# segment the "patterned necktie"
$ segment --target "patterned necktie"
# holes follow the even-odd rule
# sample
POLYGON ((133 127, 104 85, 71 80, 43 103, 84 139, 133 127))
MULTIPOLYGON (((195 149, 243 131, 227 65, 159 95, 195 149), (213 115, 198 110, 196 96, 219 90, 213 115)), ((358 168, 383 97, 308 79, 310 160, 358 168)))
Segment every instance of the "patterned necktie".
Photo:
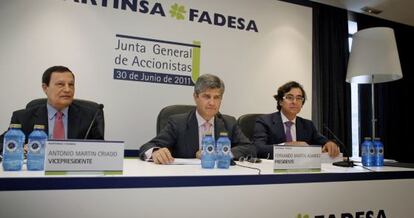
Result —
POLYGON ((202 125, 203 127, 204 135, 210 133, 208 134, 212 134, 211 131, 212 124, 208 122, 206 122, 202 125))
POLYGON ((53 138, 56 139, 64 139, 64 129, 63 118, 63 113, 59 111, 60 112, 57 112, 55 116, 55 120, 53 132, 53 138))
POLYGON ((202 127, 200 133, 201 133, 201 137, 198 139, 200 140, 199 143, 199 148, 201 151, 202 147, 202 139, 208 134, 212 134, 211 131, 212 124, 208 122, 206 122, 201 125, 202 127))
POLYGON ((286 138, 286 142, 291 142, 292 140, 291 127, 293 124, 293 122, 289 121, 288 121, 284 123, 286 127, 286 131, 285 134, 286 138))

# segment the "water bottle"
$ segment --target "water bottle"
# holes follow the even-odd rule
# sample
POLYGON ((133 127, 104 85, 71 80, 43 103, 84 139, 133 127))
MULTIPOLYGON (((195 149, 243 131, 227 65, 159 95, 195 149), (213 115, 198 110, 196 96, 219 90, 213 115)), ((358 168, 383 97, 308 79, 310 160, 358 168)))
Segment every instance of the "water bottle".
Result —
POLYGON ((230 165, 230 162, 232 158, 231 149, 231 142, 229 138, 228 139, 228 134, 225 132, 221 132, 220 135, 219 139, 217 141, 217 168, 228 169, 230 165))
POLYGON ((373 142, 375 151, 374 156, 374 165, 377 166, 384 166, 384 146, 382 142, 381 143, 380 138, 375 138, 373 142))
POLYGON ((28 138, 28 144, 27 165, 27 169, 30 170, 44 170, 45 149, 45 145, 48 137, 44 130, 45 129, 44 125, 34 125, 34 129, 28 138))
POLYGON ((21 130, 21 124, 10 124, 10 128, 6 133, 4 137, 3 148, 3 169, 6 171, 18 171, 22 169, 24 157, 24 150, 25 134, 21 130))
POLYGON ((202 138, 202 143, 201 160, 201 164, 202 168, 210 169, 214 168, 215 164, 216 154, 215 147, 215 143, 211 133, 207 134, 202 138))
POLYGON ((370 137, 366 137, 365 136, 364 141, 361 145, 361 161, 363 166, 374 166, 374 161, 375 151, 373 142, 372 142, 370 137))

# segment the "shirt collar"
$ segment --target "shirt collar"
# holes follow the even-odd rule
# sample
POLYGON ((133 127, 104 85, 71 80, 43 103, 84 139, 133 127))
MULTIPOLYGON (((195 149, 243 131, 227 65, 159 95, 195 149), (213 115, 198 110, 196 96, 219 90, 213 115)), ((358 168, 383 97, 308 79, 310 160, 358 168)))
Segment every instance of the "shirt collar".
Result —
MULTIPOLYGON (((198 127, 200 127, 206 122, 207 122, 198 112, 196 109, 196 116, 198 124, 198 127)), ((213 127, 214 125, 214 121, 215 117, 214 117, 208 121, 213 127)))
MULTIPOLYGON (((280 112, 283 124, 284 123, 285 123, 289 121, 289 119, 282 113, 284 112, 280 112)), ((294 125, 296 122, 296 117, 292 120, 290 121, 293 122, 294 125)))
MULTIPOLYGON (((47 103, 48 119, 51 120, 53 119, 56 113, 57 112, 59 111, 54 108, 54 107, 47 103)), ((68 112, 68 107, 64 108, 61 112, 62 112, 64 117, 67 116, 68 112)))

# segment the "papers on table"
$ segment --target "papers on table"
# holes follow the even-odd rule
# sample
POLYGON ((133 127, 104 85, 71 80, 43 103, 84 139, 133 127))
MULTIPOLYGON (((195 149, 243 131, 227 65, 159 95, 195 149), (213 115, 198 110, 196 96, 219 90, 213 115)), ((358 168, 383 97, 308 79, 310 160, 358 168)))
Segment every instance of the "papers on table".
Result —
POLYGON ((169 164, 172 165, 201 165, 201 160, 199 159, 189 159, 179 158, 175 158, 173 163, 169 164))
POLYGON ((331 163, 341 161, 343 161, 343 154, 341 153, 336 157, 335 158, 331 158, 327 152, 323 153, 321 153, 321 163, 331 163))

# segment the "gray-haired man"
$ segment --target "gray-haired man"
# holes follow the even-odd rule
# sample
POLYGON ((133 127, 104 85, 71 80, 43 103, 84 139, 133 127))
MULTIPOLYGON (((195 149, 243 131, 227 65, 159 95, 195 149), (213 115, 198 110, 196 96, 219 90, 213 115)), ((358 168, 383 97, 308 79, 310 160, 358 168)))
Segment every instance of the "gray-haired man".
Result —
POLYGON ((140 158, 144 160, 152 160, 158 164, 165 164, 172 163, 175 158, 199 158, 200 154, 200 145, 202 134, 206 131, 212 132, 215 139, 219 137, 220 132, 227 132, 232 144, 232 152, 235 159, 238 159, 243 156, 256 156, 256 152, 255 148, 247 137, 242 132, 238 126, 234 117, 220 114, 219 111, 225 88, 223 81, 219 77, 209 74, 205 74, 199 77, 195 85, 193 96, 197 108, 187 113, 170 116, 167 124, 158 135, 147 143, 141 146, 140 151, 140 158))

